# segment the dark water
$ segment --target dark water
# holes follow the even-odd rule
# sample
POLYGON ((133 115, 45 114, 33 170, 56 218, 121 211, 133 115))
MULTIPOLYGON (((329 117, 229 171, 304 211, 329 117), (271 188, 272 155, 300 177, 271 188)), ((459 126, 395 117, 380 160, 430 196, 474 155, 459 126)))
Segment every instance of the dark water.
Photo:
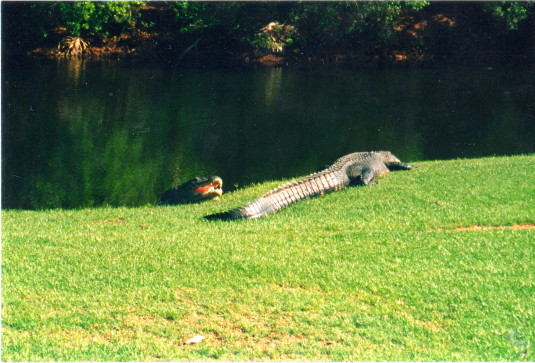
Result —
POLYGON ((227 191, 255 182, 307 174, 349 152, 388 149, 405 161, 529 153, 535 152, 534 74, 527 69, 458 68, 443 70, 351 70, 333 69, 297 70, 293 69, 207 70, 172 69, 163 67, 102 63, 52 61, 4 69, 2 89, 3 106, 2 143, 2 208, 71 208, 104 205, 142 205, 156 202, 161 192, 194 176, 220 175, 227 191))

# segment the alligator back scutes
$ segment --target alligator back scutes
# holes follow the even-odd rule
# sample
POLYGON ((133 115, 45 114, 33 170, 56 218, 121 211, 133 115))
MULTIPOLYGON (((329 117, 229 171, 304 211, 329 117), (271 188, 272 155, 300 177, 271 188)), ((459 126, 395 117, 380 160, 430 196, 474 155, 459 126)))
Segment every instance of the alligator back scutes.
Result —
POLYGON ((337 172, 330 169, 329 169, 309 175, 305 177, 285 184, 276 188, 264 195, 266 197, 278 194, 287 190, 292 195, 300 196, 302 199, 331 191, 338 190, 340 186, 341 182, 343 182, 337 172))
POLYGON ((348 154, 336 160, 329 168, 331 170, 339 170, 349 165, 356 163, 360 163, 365 162, 377 156, 378 153, 385 153, 380 151, 381 152, 359 152, 348 154))

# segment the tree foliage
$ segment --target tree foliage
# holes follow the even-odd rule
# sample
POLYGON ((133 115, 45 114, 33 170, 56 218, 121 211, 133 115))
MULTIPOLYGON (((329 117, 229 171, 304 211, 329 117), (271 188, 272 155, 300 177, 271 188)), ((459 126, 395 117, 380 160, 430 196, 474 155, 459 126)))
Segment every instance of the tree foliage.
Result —
POLYGON ((492 14, 493 18, 499 23, 503 24, 508 30, 517 30, 520 23, 528 18, 529 9, 533 7, 533 2, 497 2, 495 3, 488 3, 484 5, 484 11, 492 14))
POLYGON ((365 41, 383 44, 391 40, 395 32, 394 28, 396 20, 402 12, 411 10, 416 11, 425 7, 429 3, 422 1, 413 2, 345 2, 321 3, 301 3, 292 10, 291 19, 301 31, 301 41, 304 45, 311 40, 313 46, 328 47, 347 46, 351 44, 357 44, 365 41))
MULTIPOLYGON (((9 34, 8 44, 28 48, 48 42, 58 44, 58 29, 63 29, 61 36, 101 39, 126 33, 147 32, 155 34, 155 44, 170 44, 172 49, 183 49, 194 46, 208 48, 218 54, 246 50, 260 50, 266 52, 278 52, 291 49, 304 53, 311 52, 328 52, 338 49, 369 54, 395 48, 401 42, 399 24, 404 17, 416 18, 432 10, 438 12, 450 9, 457 17, 450 28, 435 27, 428 34, 405 44, 419 49, 432 50, 436 42, 443 42, 436 49, 452 51, 447 45, 457 46, 458 42, 451 39, 467 37, 477 45, 477 39, 493 38, 503 42, 509 35, 530 28, 525 24, 534 24, 534 7, 532 2, 444 3, 434 3, 426 1, 385 1, 355 2, 351 1, 313 2, 207 2, 181 1, 154 2, 146 1, 87 1, 65 2, 50 2, 18 3, 3 3, 4 17, 3 26, 4 34, 9 34), (274 24, 269 31, 264 30, 270 24, 274 24)), ((529 34, 521 34, 524 44, 529 44, 533 36, 529 34)))
MULTIPOLYGON (((146 3, 142 1, 108 1, 104 2, 84 1, 79 2, 56 2, 51 5, 50 10, 58 23, 64 25, 69 33, 75 36, 99 35, 107 36, 112 32, 119 32, 129 30, 135 25, 136 21, 139 17, 139 13, 133 9, 146 3)), ((47 3, 37 3, 34 7, 46 7, 47 3)))

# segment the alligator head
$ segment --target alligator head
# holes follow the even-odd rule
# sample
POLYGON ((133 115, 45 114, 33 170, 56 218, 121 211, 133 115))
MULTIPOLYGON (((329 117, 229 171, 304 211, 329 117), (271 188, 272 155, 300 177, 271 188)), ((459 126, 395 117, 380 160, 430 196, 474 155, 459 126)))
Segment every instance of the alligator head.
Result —
POLYGON ((160 204, 165 205, 181 204, 198 202, 210 199, 215 199, 223 194, 222 186, 223 182, 221 178, 217 176, 213 176, 208 178, 204 177, 202 178, 196 177, 187 182, 170 189, 164 192, 161 198, 160 204))

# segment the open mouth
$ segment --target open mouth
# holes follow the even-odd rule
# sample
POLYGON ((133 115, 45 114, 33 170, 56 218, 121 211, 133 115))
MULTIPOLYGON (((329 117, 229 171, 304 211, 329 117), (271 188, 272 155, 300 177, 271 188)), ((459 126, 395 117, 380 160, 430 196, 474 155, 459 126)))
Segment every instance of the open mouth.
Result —
POLYGON ((223 194, 222 185, 222 179, 218 177, 213 177, 210 181, 201 186, 194 189, 194 193, 204 195, 215 195, 220 196, 223 194))

